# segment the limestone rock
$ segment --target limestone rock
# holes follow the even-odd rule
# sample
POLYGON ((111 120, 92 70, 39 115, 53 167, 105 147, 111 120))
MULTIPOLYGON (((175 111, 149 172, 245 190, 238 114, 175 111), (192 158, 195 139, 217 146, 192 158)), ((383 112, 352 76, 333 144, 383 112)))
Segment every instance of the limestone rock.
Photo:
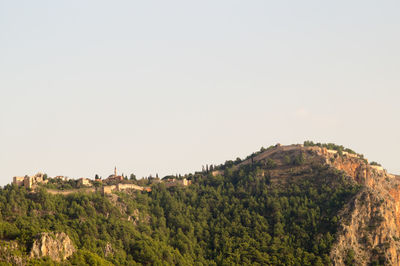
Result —
POLYGON ((32 249, 30 253, 30 257, 34 257, 39 258, 47 256, 51 258, 51 259, 55 261, 59 261, 64 260, 73 254, 76 250, 71 240, 68 235, 63 232, 59 233, 42 233, 38 235, 36 240, 34 241, 32 249))
POLYGON ((364 187, 360 192, 344 209, 340 215, 342 218, 341 227, 337 234, 337 241, 333 246, 331 252, 331 257, 334 265, 345 265, 344 260, 351 249, 354 253, 355 257, 355 261, 357 265, 368 265, 374 261, 380 264, 400 265, 400 244, 398 241, 399 229, 396 223, 396 217, 392 214, 395 207, 395 202, 387 193, 366 187, 364 187))
POLYGON ((110 242, 107 242, 107 243, 104 249, 104 255, 105 257, 112 256, 114 255, 114 251, 110 242))
POLYGON ((18 251, 19 247, 18 243, 15 241, 1 241, 0 244, 0 265, 4 265, 1 263, 8 263, 12 265, 23 266, 21 265, 26 265, 26 262, 22 255, 18 255, 18 251))

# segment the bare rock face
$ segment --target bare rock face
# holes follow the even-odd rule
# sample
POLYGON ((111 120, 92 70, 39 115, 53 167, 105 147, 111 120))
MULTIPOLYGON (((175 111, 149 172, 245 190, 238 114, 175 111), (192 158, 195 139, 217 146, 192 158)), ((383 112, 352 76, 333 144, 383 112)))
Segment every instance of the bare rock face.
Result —
POLYGON ((34 241, 32 249, 30 253, 30 257, 34 257, 39 258, 47 256, 51 258, 51 259, 55 261, 59 261, 64 260, 73 254, 76 250, 71 240, 68 235, 63 232, 59 233, 42 233, 38 235, 36 240, 34 241))
POLYGON ((397 237, 399 234, 396 218, 393 214, 396 203, 386 192, 364 187, 348 205, 342 210, 341 217, 341 225, 337 235, 337 240, 331 251, 331 259, 335 265, 344 265, 350 251, 354 254, 354 262, 358 265, 368 265, 374 262, 380 264, 399 265, 400 261, 400 244, 397 237))
POLYGON ((337 169, 342 171, 363 187, 353 200, 343 209, 339 215, 340 219, 340 227, 336 237, 337 241, 332 248, 330 256, 334 265, 345 265, 351 252, 353 261, 356 265, 369 265, 372 263, 376 263, 380 265, 400 265, 400 179, 393 175, 387 173, 383 168, 370 165, 364 159, 354 155, 336 156, 338 155, 330 153, 325 149, 321 149, 318 154, 324 156, 327 164, 337 169))

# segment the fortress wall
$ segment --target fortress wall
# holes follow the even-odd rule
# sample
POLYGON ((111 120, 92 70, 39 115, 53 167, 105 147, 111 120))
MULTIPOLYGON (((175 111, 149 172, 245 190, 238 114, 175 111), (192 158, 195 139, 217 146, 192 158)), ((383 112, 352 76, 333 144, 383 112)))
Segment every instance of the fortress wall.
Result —
POLYGON ((380 171, 384 171, 383 167, 382 166, 374 165, 370 165, 370 167, 376 170, 380 171))
POLYGON ((13 183, 18 186, 20 186, 24 185, 24 177, 19 177, 15 176, 14 178, 13 176, 13 183))
POLYGON ((108 186, 103 186, 102 189, 103 194, 108 194, 112 193, 112 191, 116 189, 116 186, 115 185, 112 185, 108 186))
POLYGON ((133 184, 118 184, 117 186, 117 190, 121 191, 122 190, 129 189, 133 189, 143 191, 144 189, 143 187, 133 184))

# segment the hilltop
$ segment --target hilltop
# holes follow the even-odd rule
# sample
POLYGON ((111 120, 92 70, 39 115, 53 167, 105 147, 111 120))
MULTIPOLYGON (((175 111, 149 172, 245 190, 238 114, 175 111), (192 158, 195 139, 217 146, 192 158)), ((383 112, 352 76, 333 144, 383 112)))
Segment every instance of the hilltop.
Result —
POLYGON ((48 177, 47 174, 40 173, 30 176, 27 175, 23 176, 14 176, 12 184, 19 187, 23 187, 29 190, 35 191, 39 187, 47 189, 45 190, 52 194, 59 194, 66 195, 81 192, 91 193, 96 192, 100 192, 103 194, 109 194, 115 191, 135 190, 142 191, 151 192, 151 187, 149 186, 153 184, 164 183, 166 187, 179 186, 188 186, 192 182, 184 177, 177 177, 171 176, 162 179, 150 177, 139 181, 134 177, 129 180, 126 176, 118 175, 115 167, 115 173, 104 180, 99 178, 92 179, 88 178, 70 179, 64 176, 48 177))
MULTIPOLYGON (((304 176, 303 171, 309 170, 307 163, 326 165, 345 174, 362 188, 346 206, 339 212, 342 219, 336 238, 336 243, 333 245, 330 256, 335 265, 343 265, 346 257, 350 251, 356 262, 361 265, 367 265, 372 261, 384 262, 393 265, 400 264, 399 255, 400 245, 399 241, 400 229, 400 176, 388 173, 384 168, 375 162, 370 163, 363 156, 341 146, 330 144, 315 144, 311 142, 305 142, 305 145, 293 145, 285 146, 277 145, 252 155, 244 161, 237 164, 236 169, 250 165, 258 165, 267 170, 270 180, 282 184, 293 181, 293 177, 299 175, 304 176)), ((262 170, 262 176, 266 171, 262 170)), ((322 180, 314 180, 319 183, 322 180)))
POLYGON ((188 175, 181 179, 166 178, 144 184, 121 178, 115 173, 108 181, 90 180, 74 184, 67 180, 49 178, 47 182, 36 182, 34 187, 18 184, 8 185, 0 190, 0 259, 8 263, 23 265, 28 263, 95 264, 180 264, 187 265, 200 264, 237 265, 249 264, 272 265, 354 265, 387 264, 398 265, 400 261, 400 184, 399 177, 388 173, 384 168, 349 149, 333 144, 315 144, 308 141, 301 145, 275 145, 252 154, 243 160, 228 161, 224 164, 206 166, 203 171, 188 175))

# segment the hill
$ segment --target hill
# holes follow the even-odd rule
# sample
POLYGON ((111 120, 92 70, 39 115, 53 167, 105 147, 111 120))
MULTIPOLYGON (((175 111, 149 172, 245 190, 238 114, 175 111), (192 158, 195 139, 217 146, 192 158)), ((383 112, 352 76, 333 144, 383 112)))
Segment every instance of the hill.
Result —
POLYGON ((354 151, 332 144, 316 144, 307 141, 303 145, 273 146, 248 156, 245 160, 228 161, 223 165, 206 167, 204 171, 186 176, 192 183, 188 186, 168 186, 163 182, 153 183, 149 192, 130 189, 103 194, 100 190, 62 194, 50 193, 45 185, 40 185, 32 190, 17 185, 8 185, 0 190, 0 260, 12 264, 23 265, 27 264, 130 265, 140 264, 221 265, 241 265, 245 264, 266 265, 364 265, 399 264, 400 197, 399 178, 389 174, 381 167, 368 161, 354 151))

